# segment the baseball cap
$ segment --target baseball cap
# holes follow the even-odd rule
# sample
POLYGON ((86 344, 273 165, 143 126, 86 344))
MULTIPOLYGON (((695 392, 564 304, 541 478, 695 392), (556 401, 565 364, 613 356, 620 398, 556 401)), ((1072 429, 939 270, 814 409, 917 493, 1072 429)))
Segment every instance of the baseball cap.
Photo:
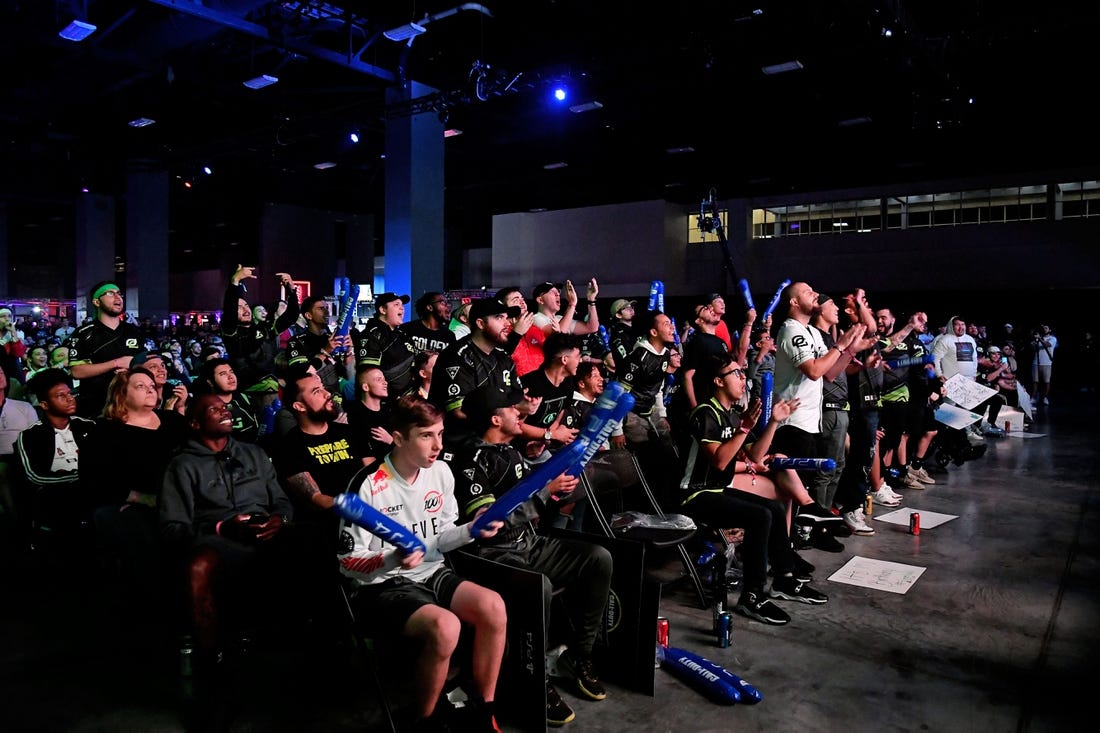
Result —
POLYGON ((490 316, 504 313, 513 318, 517 318, 521 313, 521 309, 517 306, 510 307, 493 298, 484 298, 473 301, 470 307, 469 316, 469 320, 472 325, 478 318, 486 318, 490 316))
POLYGON ((822 305, 834 298, 823 293, 818 293, 817 304, 822 305))
POLYGON ((612 303, 610 311, 611 315, 615 315, 628 306, 636 304, 637 300, 617 299, 612 303))
POLYGON ((554 283, 546 281, 535 286, 533 291, 532 298, 537 298, 549 291, 556 288, 560 290, 563 286, 563 283, 554 283))
POLYGON ((713 292, 708 294, 701 300, 701 304, 706 305, 711 303, 717 299, 724 299, 724 297, 721 293, 713 292))
POLYGON ((995 346, 990 346, 987 350, 989 354, 997 353, 1001 353, 1001 349, 999 347, 995 346))
POLYGON ((509 389, 487 384, 473 390, 462 400, 462 410, 471 420, 486 420, 498 409, 513 406, 523 401, 524 397, 522 389, 514 387, 509 389))
POLYGON ((142 366, 149 361, 153 359, 159 359, 163 361, 164 357, 159 352, 153 351, 143 350, 133 356, 130 365, 131 368, 142 366))
POLYGON ((384 292, 376 297, 375 302, 375 307, 380 308, 386 306, 388 303, 399 300, 404 304, 408 304, 410 301, 410 295, 398 295, 393 292, 384 292))

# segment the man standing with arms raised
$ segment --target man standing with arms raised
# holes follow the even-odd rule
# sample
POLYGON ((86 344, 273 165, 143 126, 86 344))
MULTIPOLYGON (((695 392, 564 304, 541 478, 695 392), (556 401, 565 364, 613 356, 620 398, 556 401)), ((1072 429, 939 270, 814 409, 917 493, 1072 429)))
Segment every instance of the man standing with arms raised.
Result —
POLYGON ((97 313, 93 321, 77 329, 69 339, 70 369, 73 377, 80 382, 77 414, 83 417, 97 417, 102 411, 106 402, 107 388, 116 372, 128 368, 133 356, 143 350, 143 340, 138 326, 124 321, 124 297, 119 286, 108 280, 99 283, 91 290, 91 302, 97 313))
POLYGON ((818 435, 821 430, 823 391, 822 377, 831 372, 846 355, 850 358, 851 350, 866 330, 863 324, 854 325, 840 337, 834 346, 827 348, 819 330, 810 326, 810 319, 819 312, 818 294, 806 282, 795 282, 785 288, 780 299, 780 305, 786 304, 788 316, 779 329, 776 340, 777 345, 773 394, 773 401, 799 399, 800 407, 781 423, 772 442, 773 451, 792 457, 818 457, 818 435))

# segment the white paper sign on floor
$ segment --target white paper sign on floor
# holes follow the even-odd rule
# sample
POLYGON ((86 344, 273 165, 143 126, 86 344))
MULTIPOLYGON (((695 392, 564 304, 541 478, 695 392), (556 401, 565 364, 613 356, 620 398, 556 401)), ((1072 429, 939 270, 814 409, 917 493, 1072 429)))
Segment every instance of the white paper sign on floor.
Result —
POLYGON ((855 556, 827 579, 831 581, 900 594, 905 594, 927 568, 855 556))
POLYGON ((908 526, 910 514, 916 512, 920 514, 920 526, 922 530, 931 529, 956 518, 958 515, 945 514, 931 511, 911 508, 905 508, 881 514, 875 512, 873 519, 899 525, 908 526))

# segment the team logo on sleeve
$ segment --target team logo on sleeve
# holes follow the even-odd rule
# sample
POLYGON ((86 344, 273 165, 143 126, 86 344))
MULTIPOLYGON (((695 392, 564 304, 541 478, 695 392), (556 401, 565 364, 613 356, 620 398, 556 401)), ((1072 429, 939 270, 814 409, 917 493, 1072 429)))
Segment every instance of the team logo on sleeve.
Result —
POLYGON ((438 490, 431 490, 425 495, 424 502, 424 510, 429 513, 438 513, 442 510, 444 501, 443 496, 438 490))
POLYGON ((479 495, 483 492, 483 487, 477 483, 473 483, 470 487, 470 493, 475 496, 479 495))
POLYGON ((463 471, 463 475, 469 480, 473 480, 474 474, 475 472, 473 468, 468 468, 463 471))
POLYGON ((795 347, 800 349, 809 346, 805 336, 801 334, 795 334, 792 339, 792 345, 795 347))
POLYGON ((137 339, 132 338, 126 340, 125 344, 127 348, 138 348, 138 343, 137 339))
POLYGON ((448 388, 448 396, 455 396, 459 395, 460 391, 459 385, 455 384, 451 384, 448 388))
POLYGON ((449 378, 453 380, 461 368, 457 366, 453 366, 451 367, 447 367, 446 370, 449 378))
POLYGON ((338 554, 346 554, 351 552, 354 548, 354 540, 351 534, 346 529, 342 529, 340 533, 338 550, 338 554))

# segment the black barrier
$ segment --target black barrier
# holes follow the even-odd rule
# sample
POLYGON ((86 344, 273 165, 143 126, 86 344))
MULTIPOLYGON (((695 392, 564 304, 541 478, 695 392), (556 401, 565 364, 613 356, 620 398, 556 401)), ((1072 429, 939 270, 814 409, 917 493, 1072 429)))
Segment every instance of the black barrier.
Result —
POLYGON ((654 662, 657 618, 660 604, 660 585, 647 577, 645 565, 645 546, 643 542, 578 533, 560 529, 549 529, 546 534, 575 540, 580 538, 605 547, 611 554, 614 562, 610 594, 603 628, 597 638, 592 654, 601 679, 650 696, 654 695, 654 662))
POLYGON ((501 720, 523 731, 546 731, 545 666, 546 647, 543 598, 543 576, 539 573, 498 562, 461 550, 448 553, 449 565, 462 577, 498 592, 506 604, 508 615, 507 649, 502 667, 496 700, 501 720))

